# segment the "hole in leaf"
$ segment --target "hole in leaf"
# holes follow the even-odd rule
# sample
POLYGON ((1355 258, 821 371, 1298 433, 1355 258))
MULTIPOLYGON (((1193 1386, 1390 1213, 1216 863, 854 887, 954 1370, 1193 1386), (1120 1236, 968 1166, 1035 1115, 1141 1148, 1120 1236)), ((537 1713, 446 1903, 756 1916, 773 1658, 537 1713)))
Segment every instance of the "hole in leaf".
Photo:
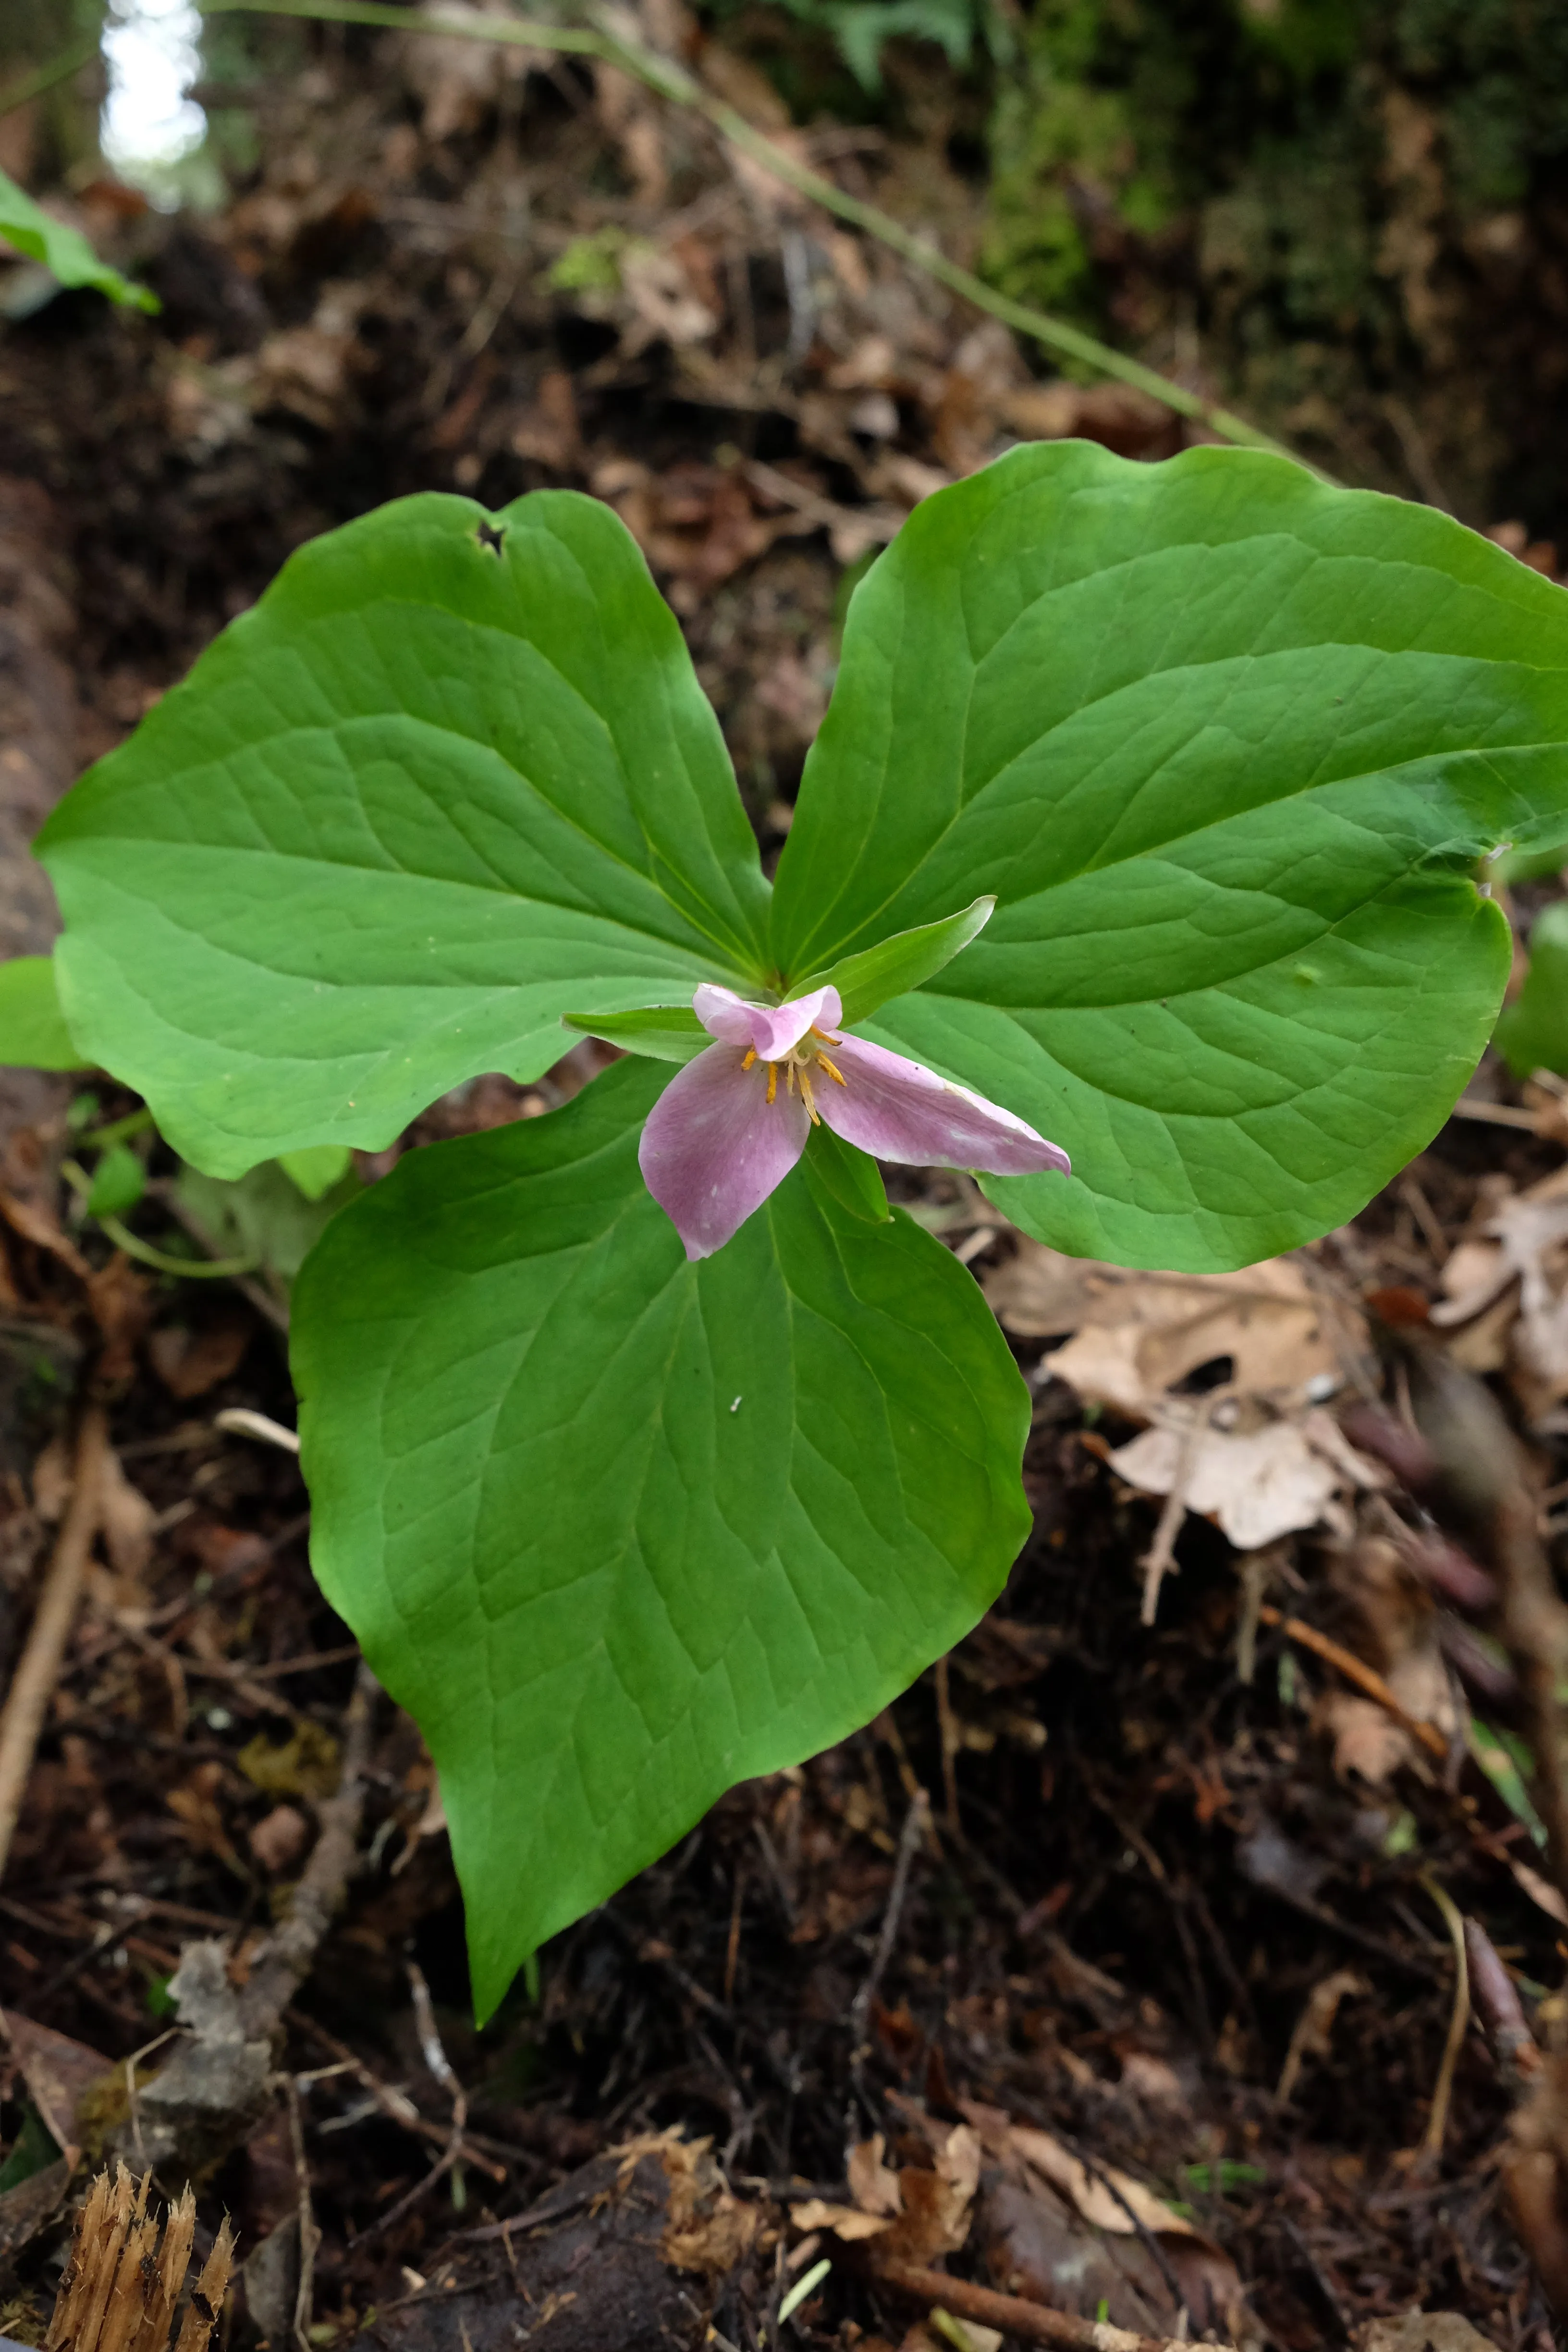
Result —
POLYGON ((503 547, 504 530, 496 527, 487 519, 482 519, 477 526, 476 537, 479 545, 500 555, 503 547))
POLYGON ((1174 1394, 1200 1395, 1233 1381, 1235 1376, 1234 1360, 1230 1355, 1222 1355, 1209 1360, 1194 1368, 1180 1380, 1171 1384, 1171 1392, 1174 1394))

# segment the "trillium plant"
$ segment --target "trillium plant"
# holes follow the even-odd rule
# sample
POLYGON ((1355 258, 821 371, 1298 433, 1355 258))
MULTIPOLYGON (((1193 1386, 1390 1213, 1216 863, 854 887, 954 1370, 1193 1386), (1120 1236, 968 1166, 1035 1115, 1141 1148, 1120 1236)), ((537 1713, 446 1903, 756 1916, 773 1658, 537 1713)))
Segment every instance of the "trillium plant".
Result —
POLYGON ((1352 1214, 1437 1129, 1489 1036, 1510 950, 1481 861, 1568 840, 1568 597, 1436 511, 1329 488, 1281 459, 1205 447, 1147 467, 1070 442, 1025 448, 926 500, 854 592, 836 687, 772 886, 676 624, 614 512, 584 496, 539 491, 496 515, 442 494, 404 499, 306 546, 121 748, 81 780, 40 837, 67 924, 57 955, 60 1003, 78 1052, 143 1093, 168 1140, 212 1178, 324 1147, 385 1148, 435 1097, 485 1071, 534 1079, 586 1034, 622 1049, 563 1109, 408 1154, 330 1222, 294 1287, 291 1342, 317 1575, 386 1685, 418 1718, 437 1765, 468 1906, 476 2006, 489 2014, 530 1952, 669 1846, 731 1783, 789 1765, 861 1725, 975 1623, 1006 1580, 1029 1525, 1019 1475, 1030 1397, 969 1272, 886 1194, 878 1162, 966 1168, 1022 1231, 1068 1252, 1177 1270, 1234 1267, 1304 1243, 1352 1214))

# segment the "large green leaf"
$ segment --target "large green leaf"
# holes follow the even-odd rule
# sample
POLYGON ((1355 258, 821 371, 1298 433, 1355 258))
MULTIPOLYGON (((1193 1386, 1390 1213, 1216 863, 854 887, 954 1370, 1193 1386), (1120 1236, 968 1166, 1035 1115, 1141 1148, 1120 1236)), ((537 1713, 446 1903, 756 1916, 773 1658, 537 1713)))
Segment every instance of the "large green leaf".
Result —
POLYGON ((1000 1100, 1069 1149, 1075 1173, 987 1186, 1026 1229, 1066 1250, 1140 1264, 1198 1269, 1255 1261, 1342 1222, 1433 1134, 1486 1043, 1508 968, 1508 927, 1469 878, 1473 860, 1505 839, 1528 846, 1568 835, 1568 595, 1436 511, 1328 487, 1264 455, 1200 448, 1158 467, 1130 464, 1083 444, 1024 448, 923 503, 852 598, 837 688, 807 769, 777 878, 773 940, 781 971, 803 975, 993 892, 997 913, 953 964, 878 1012, 870 1033, 1000 1100))
POLYGON ((694 1267, 640 1181, 637 1134, 668 1073, 628 1059, 555 1115, 416 1152, 334 1222, 307 1264, 294 1294, 293 1355, 318 1575, 390 1690, 415 1713, 436 1758, 466 1898, 477 2007, 488 2014, 526 1953, 668 1847, 729 1784, 794 1762, 851 1731, 973 1624, 997 1592, 1028 1524, 1017 1475, 1029 1414, 1024 1386, 971 1277, 906 1217, 878 1225, 837 1206, 803 1165, 725 1251, 694 1267))
POLYGON ((574 493, 540 492, 490 519, 468 500, 435 493, 399 501, 302 548, 254 610, 233 625, 123 746, 82 779, 39 837, 68 926, 58 953, 67 1016, 86 1052, 144 1095, 182 1154, 216 1175, 236 1176, 262 1158, 331 1140, 379 1149, 438 1093, 488 1069, 533 1076, 564 1050, 562 1013, 682 998, 703 978, 757 985, 767 891, 716 721, 635 542, 608 508, 574 493))
POLYGON ((63 1071, 92 1066, 76 1047, 60 1006, 53 958, 47 956, 18 956, 0 963, 0 1065, 63 1071))
POLYGON ((89 288, 107 295, 111 300, 155 312, 162 306, 148 289, 127 280, 120 272, 100 259, 82 233, 47 213, 4 173, 0 171, 0 239, 47 268, 60 285, 68 288, 89 288))

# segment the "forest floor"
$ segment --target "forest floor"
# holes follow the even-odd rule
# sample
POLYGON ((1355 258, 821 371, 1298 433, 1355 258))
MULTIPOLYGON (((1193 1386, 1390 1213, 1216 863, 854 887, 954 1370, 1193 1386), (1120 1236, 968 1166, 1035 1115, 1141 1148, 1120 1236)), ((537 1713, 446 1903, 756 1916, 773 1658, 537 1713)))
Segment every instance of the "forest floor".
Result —
MULTIPOLYGON (((239 1408, 292 1425, 283 1337, 299 1217, 268 1212, 272 1273, 236 1286, 148 1276, 74 1218, 58 1167, 71 1134, 136 1108, 110 1084, 15 1086, 0 1102, 0 1662, 10 1671, 71 1491, 67 1406, 84 1363, 110 1380, 110 1507, 0 1887, 0 2000, 11 2026, 0 2180, 0 2329, 32 2342, 55 2293, 68 2185, 55 2146, 194 2167, 202 2251, 226 2210, 239 2227, 238 2342, 406 2352, 638 2352, 642 2346, 983 2347, 1004 2340, 973 2288, 1163 2338, 1388 2352, 1551 2346, 1545 2305, 1505 2195, 1520 2130, 1552 2148, 1556 2075, 1466 2031, 1451 1906, 1481 1927, 1545 2043, 1559 2031, 1568 1922, 1508 1742, 1530 1720, 1509 1657, 1486 1638, 1511 1526, 1556 1559, 1568 1487, 1568 1118, 1488 1059, 1458 1118, 1354 1223, 1289 1262, 1184 1285, 1063 1261, 1016 1235, 962 1178, 904 1182, 900 1193, 984 1282, 1037 1399, 1026 1473, 1037 1524, 1000 1603, 974 1634, 861 1735, 796 1769, 736 1789, 672 1854, 551 1946, 483 2033, 468 2018, 460 1908, 431 1769, 413 1725, 371 1689, 307 1569, 308 1499, 290 1453, 216 1419, 239 1408), (301 1878, 342 1904, 273 2017, 284 2074, 245 2074, 243 2011, 301 1878), (228 2056, 202 2113, 157 2102, 183 1948, 220 1938, 227 1966, 196 2041, 228 2056), (833 2266, 781 2324, 780 2302, 825 2259, 833 2266)), ((770 855, 832 685, 845 583, 921 497, 1018 439, 1082 433, 1137 457, 1174 452, 1182 429, 1141 394, 1037 377, 1008 333, 736 162, 710 132, 605 70, 502 71, 488 51, 329 37, 300 68, 248 92, 263 160, 221 214, 160 218, 89 186, 80 216, 160 291, 157 319, 116 316, 85 295, 27 310, 20 270, 0 346, 0 796, 24 835, 79 763, 112 746, 303 540, 389 497, 434 486, 499 504, 540 485, 582 487, 618 508, 681 618, 770 855)), ((946 161, 942 80, 908 85, 909 145, 862 127, 788 133, 760 76, 719 57, 725 94, 840 181, 965 247, 981 199, 946 161)), ((533 1089, 486 1078, 436 1105, 397 1150, 545 1109, 593 1075, 584 1048, 533 1089)), ((47 924, 14 857, 0 872, 12 949, 47 924)), ((135 1227, 154 1244, 177 1229, 167 1154, 135 1227)), ((1500 518, 1504 543, 1544 571, 1556 557, 1500 518)))

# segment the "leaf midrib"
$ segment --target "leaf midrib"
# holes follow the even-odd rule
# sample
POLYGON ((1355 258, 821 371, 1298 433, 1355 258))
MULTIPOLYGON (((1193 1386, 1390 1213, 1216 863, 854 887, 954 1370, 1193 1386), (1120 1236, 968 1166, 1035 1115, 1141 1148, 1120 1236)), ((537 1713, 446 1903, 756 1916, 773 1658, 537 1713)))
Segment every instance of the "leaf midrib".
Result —
MULTIPOLYGON (((942 851, 956 826, 980 807, 986 797, 1019 759, 1037 751, 1061 728, 1113 701, 1119 696, 1160 680, 1173 684, 1184 677, 1236 663, 1251 666, 1276 657, 1331 651, 1364 654, 1384 660, 1427 651, 1414 644, 1394 649, 1353 639, 1335 639, 1311 644, 1283 646, 1262 652, 1224 652, 1210 658, 1194 657, 1167 667, 1152 667, 1131 679, 1121 679, 1080 701, 1046 730, 1009 755, 1006 764, 987 776, 969 796, 956 798, 952 813, 900 880, 833 948, 820 946, 821 931, 813 933, 801 952, 815 962, 848 950, 851 942, 899 901, 942 851)), ((1118 574, 1121 587, 1138 564, 1150 560, 1146 551, 1126 557, 1119 563, 1047 590, 1019 611, 982 658, 989 663, 1009 637, 1052 598, 1069 593, 1081 584, 1098 584, 1118 574)), ((1113 873, 1120 866, 1195 839, 1215 827, 1205 824, 1100 863, 1090 858, 1047 887, 1058 888, 1089 873, 1113 873)), ((1226 824, 1281 805, 1328 787, 1321 777, 1305 781, 1215 822, 1226 824)), ((961 791, 980 666, 971 638, 965 643, 970 670, 969 690, 961 733, 961 756, 955 763, 955 793, 961 791)), ((1487 658, 1486 667, 1521 671, 1538 678, 1563 678, 1568 669, 1520 659, 1487 658)), ((1398 776, 1407 769, 1428 762, 1435 755, 1428 753, 1390 768, 1360 770, 1331 780, 1334 784, 1362 782, 1376 775, 1398 776)), ((890 795, 891 748, 880 761, 875 808, 865 838, 871 840, 879 815, 890 795)), ((888 665, 889 675, 897 675, 903 665, 910 598, 906 588, 900 599, 897 653, 888 665)), ((1299 575, 1297 586, 1306 580, 1314 565, 1338 560, 1320 549, 1309 548, 1313 562, 1299 575)), ((1472 760, 1485 756, 1485 747, 1474 747, 1435 756, 1472 760)), ((1423 578, 1433 576, 1428 568, 1403 562, 1397 568, 1423 578)), ((1480 666, 1473 657, 1439 653, 1430 652, 1430 659, 1461 659, 1472 667, 1480 666)), ((1304 545, 1294 532, 1277 532, 1266 536, 1304 545)), ((1459 594, 1465 583, 1447 582, 1450 594, 1459 594)), ((1194 541, 1160 553, 1186 553, 1194 541)), ((1138 787, 1140 793, 1156 779, 1157 769, 1138 787)), ((1527 746, 1489 746, 1493 750, 1520 750, 1527 746)))

